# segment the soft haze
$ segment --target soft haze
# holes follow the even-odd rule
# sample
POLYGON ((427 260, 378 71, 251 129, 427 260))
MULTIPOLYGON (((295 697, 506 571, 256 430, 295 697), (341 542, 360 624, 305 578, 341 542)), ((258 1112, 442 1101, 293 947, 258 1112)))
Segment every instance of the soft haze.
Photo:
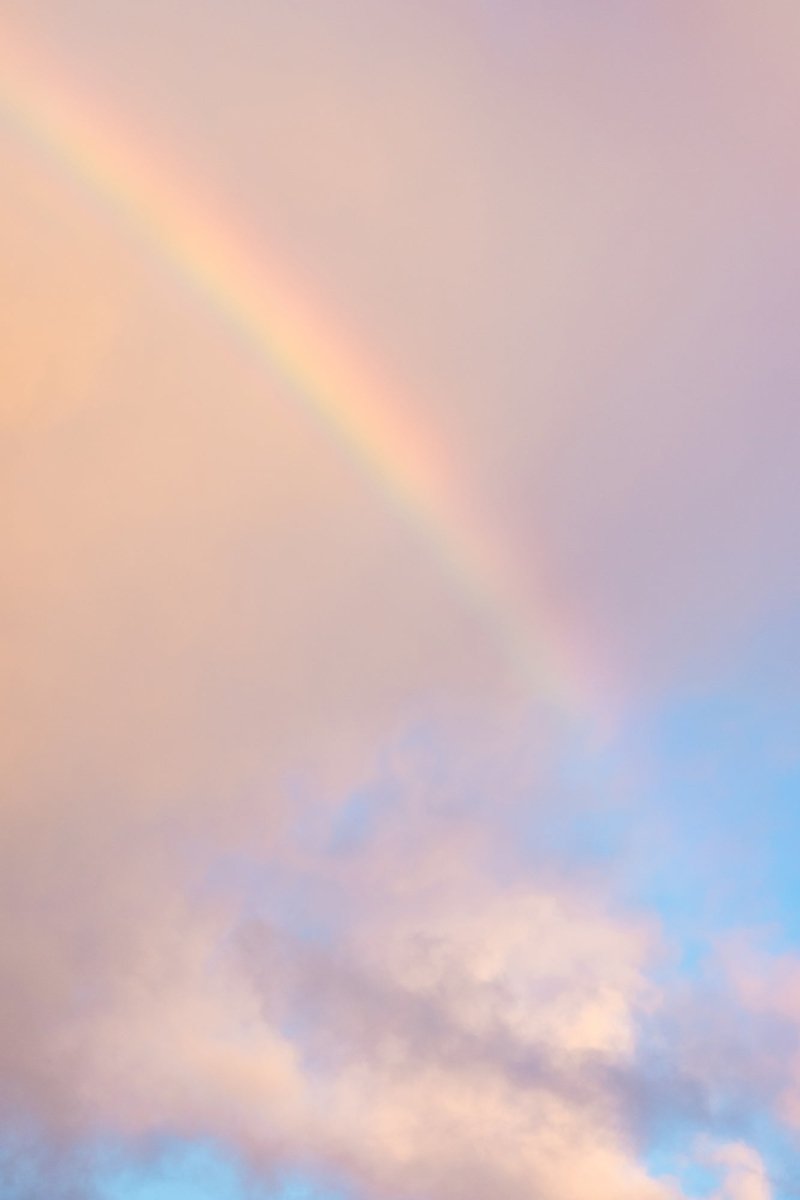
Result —
POLYGON ((3 723, 0 890, 0 1200, 791 1200, 800 1193, 800 652, 798 283, 800 276, 800 10, 790 1, 407 0, 205 1, 0 0, 0 404, 3 723))

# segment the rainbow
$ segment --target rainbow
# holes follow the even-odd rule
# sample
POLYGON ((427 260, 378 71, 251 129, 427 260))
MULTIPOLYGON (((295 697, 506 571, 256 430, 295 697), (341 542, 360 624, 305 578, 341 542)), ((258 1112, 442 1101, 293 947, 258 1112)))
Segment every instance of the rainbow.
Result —
POLYGON ((455 473, 428 430, 403 419, 404 405, 326 314, 319 313, 274 261, 266 263, 231 222, 204 207, 195 190, 166 168, 96 101, 82 96, 74 82, 63 77, 55 65, 0 31, 0 109, 19 131, 112 208, 122 222, 197 290, 221 317, 227 320, 325 427, 400 513, 415 526, 460 590, 493 629, 525 687, 573 717, 590 719, 592 687, 586 653, 578 651, 574 627, 564 619, 555 605, 518 576, 496 533, 480 520, 456 482, 455 473))

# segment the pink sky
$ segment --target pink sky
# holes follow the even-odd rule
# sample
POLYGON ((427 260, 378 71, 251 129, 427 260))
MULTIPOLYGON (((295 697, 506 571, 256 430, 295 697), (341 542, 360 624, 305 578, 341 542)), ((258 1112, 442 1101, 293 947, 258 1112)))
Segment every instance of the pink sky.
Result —
MULTIPOLYGON (((0 1135, 28 1123, 60 1154, 61 1188, 74 1150, 109 1136, 134 1149, 149 1134, 215 1141, 263 1174, 288 1168, 331 1176, 366 1198, 602 1200, 782 1200, 793 1159, 758 1130, 751 1108, 796 1146, 799 966, 791 905, 772 913, 781 953, 765 943, 760 895, 708 925, 704 966, 684 969, 683 855, 703 877, 709 905, 725 895, 734 860, 785 899, 795 756, 791 731, 797 696, 797 354, 799 11, 792 3, 405 3, 330 0, 262 5, 5 0, 0 30, 104 119, 202 196, 260 261, 277 255, 303 295, 389 379, 397 417, 445 447, 469 518, 519 580, 534 635, 593 665, 592 695, 557 705, 542 679, 516 672, 489 611, 447 568, 441 540, 399 514, 378 482, 332 438, 310 408, 122 211, 0 105, 0 390, 4 716, 0 942, 0 1135), (720 747, 693 705, 743 705, 753 723, 720 747), (683 1149, 664 1166, 653 1147, 680 1125, 683 1149), (739 792, 738 754, 769 743, 739 792), (763 843, 749 840, 761 804, 763 843), (777 713, 769 741, 761 713, 777 713)), ((120 1200, 87 1176, 81 1185, 93 1200, 120 1200)))

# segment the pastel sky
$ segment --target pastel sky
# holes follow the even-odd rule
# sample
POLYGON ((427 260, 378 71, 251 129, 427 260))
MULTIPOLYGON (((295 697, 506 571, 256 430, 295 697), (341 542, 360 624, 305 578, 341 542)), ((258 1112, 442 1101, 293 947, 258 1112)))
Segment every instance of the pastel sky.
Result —
POLYGON ((0 620, 4 703, 0 749, 0 1200, 793 1200, 800 1195, 800 339, 800 6, 791 0, 3 0, 0 4, 0 620))

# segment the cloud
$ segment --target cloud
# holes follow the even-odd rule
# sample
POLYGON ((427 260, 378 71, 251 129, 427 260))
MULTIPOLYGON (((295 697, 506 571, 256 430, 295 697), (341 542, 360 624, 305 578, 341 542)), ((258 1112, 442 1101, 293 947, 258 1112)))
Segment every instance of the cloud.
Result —
POLYGON ((740 1142, 732 1142, 708 1148, 707 1160, 712 1164, 723 1169, 724 1178, 719 1194, 720 1200, 771 1200, 773 1192, 763 1159, 754 1148, 740 1142))
MULTIPOLYGON (((2 938, 15 984, 2 1042, 5 1109, 47 1124, 60 1145, 81 1144, 99 1129, 135 1144, 166 1129, 184 1139, 213 1138, 235 1149, 262 1172, 302 1167, 348 1179, 369 1194, 527 1195, 533 1180, 541 1194, 559 1200, 592 1183, 598 1195, 667 1196, 636 1162, 626 1088, 635 1060, 638 1021, 658 1000, 645 974, 657 940, 648 924, 617 912, 588 882, 498 877, 495 838, 483 825, 484 808, 458 806, 445 785, 402 760, 384 781, 388 802, 361 843, 341 849, 327 838, 300 832, 269 833, 269 851, 250 858, 249 884, 241 851, 221 875, 213 828, 192 814, 193 854, 166 824, 131 835, 95 821, 80 848, 49 821, 24 854, 26 879, 5 879, 17 903, 2 938), (293 904, 310 880, 305 909, 293 904)), ((315 817, 323 833, 340 819, 326 802, 315 817)))
POLYGON ((600 1194, 660 1195, 664 1192, 636 1166, 615 1108, 613 1089, 593 1088, 596 1062, 630 1062, 635 1016, 649 992, 641 971, 647 941, 643 931, 592 912, 583 900, 530 886, 502 894, 473 876, 474 862, 437 887, 421 869, 422 887, 401 860, 385 864, 403 878, 396 890, 358 879, 359 865, 349 861, 348 876, 356 913, 329 946, 305 943, 302 934, 272 931, 261 921, 246 919, 227 946, 190 919, 180 919, 163 950, 150 939, 129 983, 91 1020, 78 1095, 92 1122, 101 1112, 134 1134, 165 1126, 189 1136, 222 1135, 256 1158, 339 1171, 379 1194, 525 1195, 533 1180, 542 1195, 565 1197, 591 1175, 600 1194))

